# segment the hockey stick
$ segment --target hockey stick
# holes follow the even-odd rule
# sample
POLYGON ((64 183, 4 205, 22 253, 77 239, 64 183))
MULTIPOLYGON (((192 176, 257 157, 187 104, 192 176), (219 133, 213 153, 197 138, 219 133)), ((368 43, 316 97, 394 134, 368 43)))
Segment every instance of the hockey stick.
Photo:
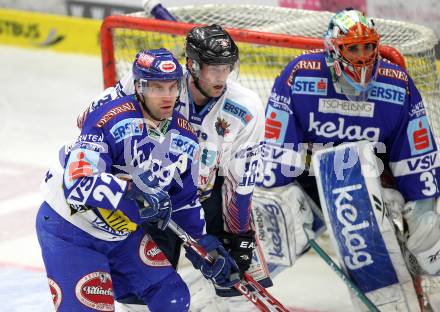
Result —
POLYGON ((341 279, 347 286, 365 305, 369 311, 374 312, 381 312, 368 297, 359 289, 357 285, 353 283, 350 277, 341 269, 339 267, 328 255, 319 245, 314 239, 310 239, 309 232, 308 234, 309 229, 304 228, 309 243, 311 247, 329 266, 341 279))
MULTIPOLYGON (((261 311, 266 312, 290 312, 264 288, 250 276, 246 272, 244 275, 244 280, 242 280, 234 286, 237 290, 251 302, 261 311)), ((182 239, 184 245, 192 249, 202 257, 211 262, 215 261, 195 240, 172 220, 170 220, 168 224, 169 228, 182 239)))

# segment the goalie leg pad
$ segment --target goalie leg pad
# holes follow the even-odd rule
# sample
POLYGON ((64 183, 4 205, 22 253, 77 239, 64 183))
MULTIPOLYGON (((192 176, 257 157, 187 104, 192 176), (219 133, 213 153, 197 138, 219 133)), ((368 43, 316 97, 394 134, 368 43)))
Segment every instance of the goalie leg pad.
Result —
MULTIPOLYGON (((295 262, 298 255, 302 254, 308 247, 308 239, 303 228, 305 227, 312 228, 315 219, 313 211, 318 210, 315 206, 313 202, 296 182, 289 185, 267 189, 256 187, 253 196, 252 218, 254 223, 257 237, 260 243, 272 277, 280 272, 285 268, 292 266, 295 262)), ((317 227, 317 234, 323 231, 323 227, 317 227)))
MULTIPOLYGON (((317 180, 321 203, 331 239, 338 258, 343 268, 358 286, 380 310, 421 311, 411 277, 405 265, 393 227, 384 209, 379 178, 379 172, 371 143, 362 142, 342 145, 317 152, 313 157, 313 165, 317 180), (344 162, 347 154, 351 159, 350 165, 344 162)), ((360 302, 352 296, 355 305, 361 306, 360 302)))

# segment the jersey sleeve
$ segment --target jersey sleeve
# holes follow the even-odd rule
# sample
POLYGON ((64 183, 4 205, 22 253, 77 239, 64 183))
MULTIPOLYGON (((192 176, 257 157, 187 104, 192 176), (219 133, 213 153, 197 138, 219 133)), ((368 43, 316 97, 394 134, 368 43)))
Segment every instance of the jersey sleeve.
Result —
POLYGON ((250 209, 252 196, 256 180, 257 168, 261 158, 260 146, 264 135, 264 113, 263 106, 259 97, 255 94, 251 94, 255 96, 247 98, 253 106, 252 117, 244 126, 234 138, 233 142, 228 143, 223 151, 221 171, 225 179, 223 193, 223 208, 225 223, 229 232, 234 233, 240 233, 247 232, 250 228, 250 209))
POLYGON ((93 111, 111 101, 129 95, 134 94, 134 83, 133 78, 131 73, 128 73, 120 80, 113 86, 106 89, 102 92, 95 98, 93 100, 91 104, 88 108, 89 113, 93 111))
POLYGON ((73 146, 67 159, 65 164, 63 180, 64 192, 67 202, 73 206, 84 206, 92 208, 101 208, 113 211, 120 210, 135 223, 139 224, 141 220, 138 213, 138 207, 135 201, 126 198, 127 182, 114 176, 111 172, 113 163, 111 150, 113 142, 105 134, 103 130, 91 122, 88 122, 90 118, 88 118, 77 141, 73 146))
POLYGON ((439 160, 437 148, 433 133, 430 127, 423 102, 419 92, 410 77, 408 77, 407 93, 402 111, 402 120, 401 125, 393 136, 388 145, 390 165, 391 169, 396 181, 398 189, 407 201, 416 200, 434 197, 439 197, 439 192, 438 187, 439 183, 438 170, 440 160, 439 160))
POLYGON ((307 147, 301 126, 295 115, 295 103, 293 103, 291 95, 291 85, 293 84, 294 72, 296 61, 292 61, 276 79, 273 86, 270 98, 266 107, 266 115, 264 141, 262 147, 262 165, 259 171, 258 186, 267 188, 286 185, 294 181, 295 178, 303 172, 304 164, 304 155, 307 147))

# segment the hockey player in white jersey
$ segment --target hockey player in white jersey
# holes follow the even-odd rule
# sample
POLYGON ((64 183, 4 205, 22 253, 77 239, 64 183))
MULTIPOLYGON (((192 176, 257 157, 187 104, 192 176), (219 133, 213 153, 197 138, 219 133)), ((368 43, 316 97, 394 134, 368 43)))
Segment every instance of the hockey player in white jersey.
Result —
MULTIPOLYGON (((254 278, 267 288, 271 284, 264 262, 259 260, 262 256, 261 251, 252 253, 256 244, 250 218, 251 199, 254 187, 257 163, 260 159, 260 143, 264 134, 264 111, 263 106, 257 94, 234 81, 233 76, 238 75, 239 63, 239 51, 234 41, 224 29, 217 25, 194 27, 187 35, 185 48, 187 59, 180 102, 176 109, 187 118, 197 134, 201 146, 199 179, 198 184, 199 194, 205 214, 207 232, 219 238, 235 260, 242 273, 249 269, 253 258, 254 262, 251 268, 254 278)), ((112 88, 105 90, 88 109, 89 113, 114 98, 133 93, 131 74, 127 75, 112 88)), ((159 237, 155 240, 176 267, 180 251, 180 242, 174 233, 168 232, 169 236, 166 241, 159 237)), ((216 288, 216 292, 222 296, 239 295, 235 290, 216 288)), ((154 236, 156 229, 146 228, 147 232, 154 236)), ((79 128, 83 118, 87 112, 78 118, 79 128)), ((131 298, 123 302, 132 302, 131 298)))

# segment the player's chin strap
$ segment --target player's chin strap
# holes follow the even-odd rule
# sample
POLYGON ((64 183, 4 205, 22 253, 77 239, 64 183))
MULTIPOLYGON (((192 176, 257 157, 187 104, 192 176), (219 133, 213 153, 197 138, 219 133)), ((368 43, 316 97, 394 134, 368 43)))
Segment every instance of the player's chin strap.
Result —
POLYGON ((165 119, 159 119, 154 116, 151 111, 147 106, 146 104, 143 96, 141 97, 136 91, 136 94, 135 94, 138 101, 141 105, 142 107, 151 119, 152 118, 154 121, 161 122, 165 119))
POLYGON ((209 99, 210 98, 212 98, 212 96, 211 96, 207 93, 203 89, 200 85, 199 81, 199 77, 193 72, 194 71, 187 66, 187 70, 190 74, 193 79, 194 83, 195 86, 198 91, 204 96, 209 99))
MULTIPOLYGON (((290 312, 264 288, 250 276, 246 273, 244 273, 244 280, 242 280, 234 286, 238 291, 257 307, 260 311, 267 312, 290 312)), ((195 239, 194 239, 174 222, 173 220, 170 220, 168 224, 169 228, 182 239, 184 245, 190 248, 196 252, 202 257, 211 262, 215 261, 198 243, 195 239)))

